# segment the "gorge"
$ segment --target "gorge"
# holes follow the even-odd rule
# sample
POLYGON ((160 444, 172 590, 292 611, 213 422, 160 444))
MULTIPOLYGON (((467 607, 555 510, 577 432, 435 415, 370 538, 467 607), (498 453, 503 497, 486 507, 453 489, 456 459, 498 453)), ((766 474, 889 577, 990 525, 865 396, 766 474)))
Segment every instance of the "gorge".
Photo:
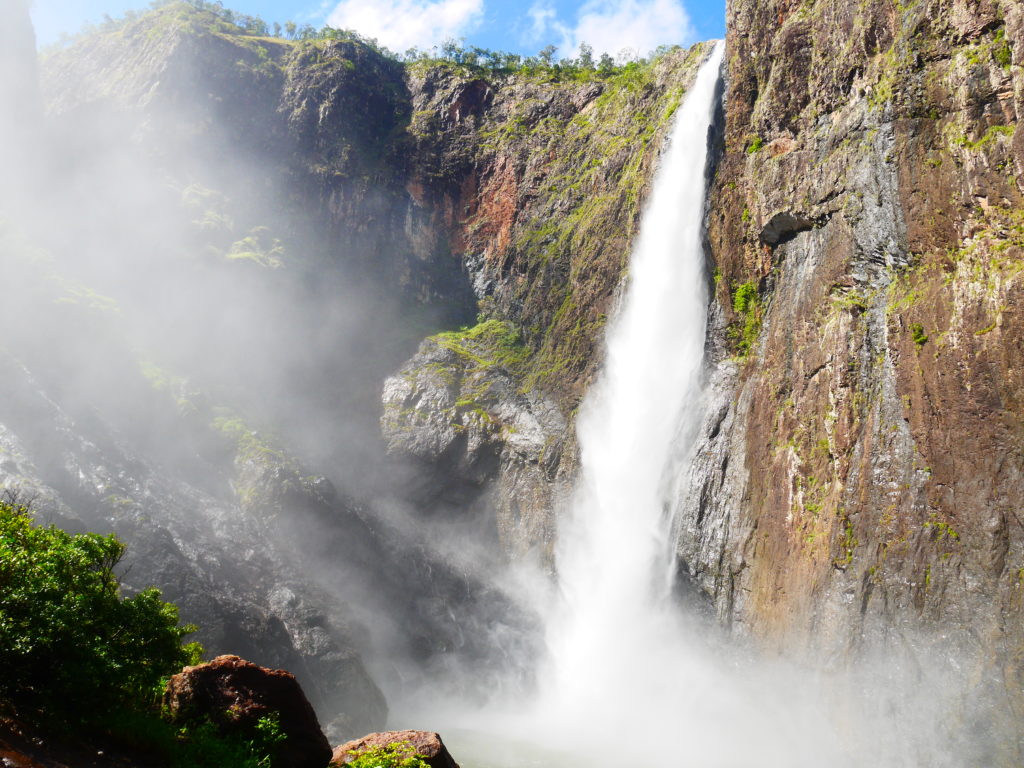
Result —
POLYGON ((0 486, 31 498, 36 518, 72 530, 113 531, 129 545, 125 589, 158 586, 212 654, 233 653, 296 673, 333 744, 391 724, 442 729, 484 766, 527 763, 532 742, 538 766, 615 761, 710 766, 770 765, 1015 766, 1023 760, 1024 454, 1021 300, 1024 253, 1024 138, 1015 132, 1024 101, 1024 5, 1007 0, 729 1, 726 39, 613 67, 484 65, 466 58, 401 60, 349 32, 295 40, 250 33, 205 4, 163 3, 36 56, 25 4, 4 36, 0 248, 8 281, 0 387, 0 486))

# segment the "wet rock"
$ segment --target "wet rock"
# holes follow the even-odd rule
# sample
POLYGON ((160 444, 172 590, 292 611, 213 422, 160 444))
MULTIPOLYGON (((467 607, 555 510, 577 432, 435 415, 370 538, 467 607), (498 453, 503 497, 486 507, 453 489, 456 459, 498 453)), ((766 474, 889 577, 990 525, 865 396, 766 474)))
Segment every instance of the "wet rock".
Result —
POLYGON ((350 741, 335 748, 330 766, 341 766, 352 762, 362 750, 396 744, 409 745, 413 752, 423 757, 431 768, 460 768, 443 743, 439 734, 432 732, 405 730, 370 734, 357 740, 350 741))
POLYGON ((409 494, 429 503, 440 502, 455 506, 496 510, 495 521, 498 535, 508 550, 521 555, 541 542, 550 543, 557 471, 565 447, 567 422, 557 404, 537 392, 523 392, 520 382, 521 370, 514 364, 500 365, 503 350, 494 348, 494 339, 484 333, 479 338, 449 339, 441 336, 424 341, 417 354, 394 376, 387 378, 382 393, 384 412, 381 423, 390 454, 415 459, 423 468, 409 494))
POLYGON ((186 668, 169 680, 164 696, 164 703, 173 718, 180 721, 212 721, 222 733, 253 737, 260 718, 277 717, 285 739, 279 746, 273 756, 275 768, 323 768, 331 756, 329 744, 320 727, 315 713, 294 676, 285 670, 272 670, 247 662, 236 656, 224 655, 208 663, 186 668))

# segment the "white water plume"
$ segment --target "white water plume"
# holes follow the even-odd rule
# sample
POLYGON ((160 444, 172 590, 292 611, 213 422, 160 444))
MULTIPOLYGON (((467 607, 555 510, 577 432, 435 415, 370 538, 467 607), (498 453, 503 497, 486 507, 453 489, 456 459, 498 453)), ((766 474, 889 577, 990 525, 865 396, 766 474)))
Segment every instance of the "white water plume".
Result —
POLYGON ((562 598, 549 629, 550 674, 544 678, 551 707, 584 714, 589 724, 620 715, 601 702, 650 696, 665 679, 660 669, 650 679, 635 661, 663 651, 661 644, 677 636, 676 617, 669 601, 670 548, 665 480, 683 419, 698 420, 708 300, 702 242, 708 138, 724 45, 718 43, 677 113, 675 129, 655 177, 630 264, 630 276, 620 311, 607 332, 605 368, 580 413, 577 424, 582 460, 581 480, 568 519, 560 529, 557 563, 562 598))

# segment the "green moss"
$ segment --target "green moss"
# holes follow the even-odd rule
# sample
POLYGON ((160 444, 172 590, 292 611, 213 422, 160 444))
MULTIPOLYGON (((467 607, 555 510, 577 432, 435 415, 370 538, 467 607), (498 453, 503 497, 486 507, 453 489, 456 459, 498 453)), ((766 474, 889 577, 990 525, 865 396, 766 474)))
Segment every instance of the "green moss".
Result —
POLYGON ((916 323, 911 325, 911 332, 912 338, 915 344, 919 349, 928 342, 929 338, 921 324, 916 323))
POLYGON ((1005 29, 1001 28, 995 34, 993 50, 993 59, 1004 69, 1009 69, 1012 63, 1012 52, 1005 35, 1005 29))
POLYGON ((739 319, 729 327, 727 334, 734 343, 737 357, 742 359, 748 356, 760 332, 762 320, 762 311, 756 283, 752 282, 747 282, 736 287, 733 293, 733 310, 739 319))
POLYGON ((284 454, 261 437, 258 432, 250 428, 248 424, 241 419, 236 417, 218 416, 213 420, 212 425, 214 429, 237 441, 241 454, 248 457, 265 456, 281 459, 285 458, 284 454))
POLYGON ((522 342, 518 329, 508 322, 493 318, 482 321, 475 326, 436 335, 430 338, 440 346, 456 353, 472 368, 482 369, 501 368, 513 375, 521 373, 529 357, 529 351, 522 342))
POLYGON ((856 537, 853 525, 849 518, 844 515, 842 518, 843 522, 842 535, 840 543, 840 555, 832 561, 839 569, 844 569, 852 563, 855 551, 859 543, 856 537))
POLYGON ((956 145, 973 151, 977 151, 983 149, 993 143, 1000 137, 1010 138, 1015 134, 1016 125, 998 125, 996 126, 990 126, 979 139, 972 141, 964 134, 956 139, 956 145))
POLYGON ((760 136, 756 135, 749 140, 745 150, 748 155, 756 154, 758 152, 763 148, 764 144, 763 140, 760 136))
POLYGON ((869 305, 869 297, 855 289, 853 290, 843 290, 833 294, 830 298, 837 309, 855 312, 862 312, 866 311, 869 305))
POLYGON ((960 535, 948 522, 940 520, 935 514, 932 514, 927 522, 924 523, 923 528, 927 531, 931 532, 935 541, 947 540, 956 542, 960 542, 960 535))
POLYGON ((748 282, 740 285, 735 289, 733 297, 733 305, 734 311, 738 314, 745 314, 751 310, 758 302, 758 294, 756 284, 752 282, 748 282))

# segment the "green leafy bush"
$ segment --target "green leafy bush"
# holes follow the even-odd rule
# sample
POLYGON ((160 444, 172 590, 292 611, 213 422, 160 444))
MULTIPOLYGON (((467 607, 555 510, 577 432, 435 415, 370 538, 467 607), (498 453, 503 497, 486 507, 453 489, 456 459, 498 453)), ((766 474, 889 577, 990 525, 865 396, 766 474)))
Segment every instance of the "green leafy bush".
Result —
POLYGON ((429 764, 415 750, 410 742, 397 742, 381 747, 372 747, 358 752, 356 758, 349 764, 350 768, 429 768, 429 764))
POLYGON ((0 698, 23 711, 35 711, 70 722, 97 720, 115 709, 152 702, 167 676, 196 661, 201 651, 197 644, 183 645, 182 639, 196 628, 179 624, 177 607, 161 600, 159 590, 149 588, 130 598, 121 598, 115 569, 126 547, 114 537, 91 534, 72 535, 56 527, 33 524, 26 507, 11 498, 0 502, 0 670, 0 698))

